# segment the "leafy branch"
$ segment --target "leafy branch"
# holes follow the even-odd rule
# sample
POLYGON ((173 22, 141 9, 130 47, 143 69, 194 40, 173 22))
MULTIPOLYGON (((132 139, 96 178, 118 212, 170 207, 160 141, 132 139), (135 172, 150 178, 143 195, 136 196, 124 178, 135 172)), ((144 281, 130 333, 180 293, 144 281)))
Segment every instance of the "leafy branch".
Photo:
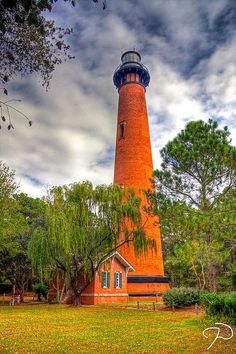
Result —
MULTIPOLYGON (((21 100, 17 99, 12 99, 4 100, 6 101, 0 99, 0 110, 1 120, 6 124, 7 124, 7 130, 14 129, 12 122, 11 112, 13 111, 17 113, 22 117, 27 120, 30 127, 32 126, 32 121, 29 117, 9 103, 14 102, 21 102, 21 100)), ((3 87, 4 88, 0 88, 5 93, 3 94, 8 95, 8 93, 7 89, 3 87)), ((0 130, 1 128, 1 123, 0 125, 0 130)))

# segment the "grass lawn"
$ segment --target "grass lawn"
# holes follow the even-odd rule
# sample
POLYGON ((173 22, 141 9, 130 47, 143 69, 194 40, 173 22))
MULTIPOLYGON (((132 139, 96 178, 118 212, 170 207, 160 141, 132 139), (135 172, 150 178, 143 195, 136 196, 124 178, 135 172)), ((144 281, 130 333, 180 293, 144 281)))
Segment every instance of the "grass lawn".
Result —
POLYGON ((214 339, 213 332, 209 339, 202 338, 202 330, 207 327, 201 314, 197 315, 192 311, 178 311, 174 312, 164 310, 150 311, 132 308, 123 308, 119 306, 106 305, 102 306, 84 306, 76 308, 64 305, 29 305, 25 306, 5 307, 0 306, 0 354, 13 353, 17 354, 34 353, 86 353, 90 354, 95 353, 99 354, 114 353, 172 353, 176 354, 187 353, 193 354, 212 353, 216 354, 225 353, 230 354, 236 353, 236 344, 235 337, 229 341, 218 340, 208 352, 207 348, 214 339))

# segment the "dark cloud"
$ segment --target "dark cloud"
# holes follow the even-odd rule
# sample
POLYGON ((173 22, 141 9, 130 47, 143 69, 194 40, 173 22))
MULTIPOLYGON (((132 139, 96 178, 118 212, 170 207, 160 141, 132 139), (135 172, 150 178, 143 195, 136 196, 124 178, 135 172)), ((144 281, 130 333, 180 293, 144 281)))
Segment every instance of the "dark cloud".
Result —
POLYGON ((30 181, 30 183, 31 183, 36 186, 41 186, 43 185, 42 181, 41 181, 38 179, 34 177, 32 177, 32 176, 25 173, 26 174, 22 174, 22 178, 23 177, 30 181))

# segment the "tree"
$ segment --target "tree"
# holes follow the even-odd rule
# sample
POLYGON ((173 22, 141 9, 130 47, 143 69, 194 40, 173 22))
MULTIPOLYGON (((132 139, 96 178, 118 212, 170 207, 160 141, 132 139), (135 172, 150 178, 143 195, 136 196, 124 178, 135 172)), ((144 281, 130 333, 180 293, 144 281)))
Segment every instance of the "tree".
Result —
MULTIPOLYGON (((7 82, 13 79, 18 75, 25 76, 34 73, 39 74, 42 79, 42 85, 48 89, 50 81, 56 66, 66 60, 75 58, 69 52, 70 47, 63 39, 72 32, 72 28, 64 28, 55 26, 55 22, 46 19, 45 14, 47 11, 51 11, 57 0, 0 0, 0 82, 3 85, 0 88, 7 96, 8 92, 5 86, 7 82)), ((26 114, 16 108, 12 102, 21 100, 15 99, 5 99, 0 97, 0 107, 1 113, 0 118, 2 122, 6 124, 8 130, 14 129, 11 117, 12 113, 18 114, 22 117, 27 120, 30 127, 32 124, 32 120, 28 118, 26 114)), ((76 0, 63 0, 75 7, 76 0)), ((102 1, 104 10, 106 7, 106 0, 102 1)), ((91 0, 96 3, 99 0, 91 0)))
MULTIPOLYGON (((0 81, 4 84, 17 75, 17 74, 26 75, 33 73, 39 73, 43 81, 43 86, 48 87, 51 77, 56 65, 60 64, 65 60, 73 58, 69 53, 70 46, 64 42, 64 37, 73 31, 69 28, 63 28, 55 26, 55 22, 46 19, 45 15, 46 11, 51 11, 57 0, 1 0, 0 3, 0 64, 0 81)), ((75 7, 76 0, 63 0, 75 7)), ((103 9, 106 9, 106 2, 103 0, 103 9)), ((96 4, 99 0, 93 0, 96 4)))
POLYGON ((16 192, 18 187, 15 181, 15 172, 12 170, 1 161, 0 162, 0 223, 0 250, 4 247, 6 247, 6 243, 14 238, 14 236, 17 232, 25 229, 24 219, 20 212, 19 208, 19 204, 15 201, 14 196, 16 192))
POLYGON ((146 239, 144 231, 141 224, 141 218, 140 209, 141 201, 130 188, 126 190, 114 185, 108 186, 101 185, 94 188, 90 182, 85 182, 72 185, 71 187, 59 187, 52 189, 47 204, 46 212, 48 227, 48 231, 37 230, 30 242, 30 254, 33 266, 40 274, 51 276, 51 271, 59 271, 63 273, 63 278, 73 290, 75 297, 75 304, 77 304, 80 295, 83 290, 89 283, 102 262, 111 252, 119 248, 122 244, 133 242, 137 252, 145 252, 146 248, 154 242, 146 239))
POLYGON ((54 21, 47 20, 43 15, 44 10, 52 10, 51 1, 21 0, 13 0, 7 1, 3 0, 0 4, 0 40, 1 44, 0 49, 1 64, 0 79, 3 83, 7 82, 19 73, 23 75, 34 73, 39 73, 43 81, 43 85, 48 86, 56 65, 61 63, 63 60, 72 58, 68 53, 69 45, 65 44, 63 37, 71 33, 71 29, 56 27, 54 21))
MULTIPOLYGON (((30 127, 32 126, 32 121, 22 112, 16 108, 12 105, 12 102, 21 102, 21 100, 17 99, 1 99, 0 97, 0 117, 1 121, 0 128, 1 130, 2 126, 1 124, 6 125, 8 130, 13 129, 15 129, 14 128, 11 117, 11 113, 13 112, 18 114, 26 120, 27 120, 30 127)), ((1 88, 0 87, 0 91, 2 89, 5 95, 8 95, 8 92, 6 88, 1 88)))
POLYGON ((0 240, 0 277, 2 281, 7 280, 11 282, 13 289, 13 294, 17 291, 19 291, 23 300, 24 291, 32 277, 32 269, 28 254, 28 242, 34 230, 38 227, 43 225, 44 207, 44 202, 38 198, 34 199, 29 197, 25 194, 16 194, 17 188, 15 181, 14 171, 10 170, 6 165, 0 162, 0 240))
MULTIPOLYGON (((236 170, 236 149, 230 143, 228 128, 219 129, 216 122, 209 119, 208 123, 201 121, 195 121, 188 123, 185 129, 181 131, 174 140, 170 142, 161 150, 162 161, 161 169, 154 172, 157 192, 156 197, 156 212, 160 214, 164 237, 171 240, 180 239, 180 247, 186 247, 185 242, 198 242, 204 252, 205 266, 207 273, 205 281, 208 288, 214 292, 217 288, 217 276, 223 264, 235 250, 235 240, 232 233, 236 226, 235 210, 236 170), (224 253, 226 247, 229 252, 224 253), (167 211, 166 215, 163 210, 167 211)), ((172 251, 176 252, 173 246, 172 251)), ((195 264, 194 272, 197 269, 195 264)))
MULTIPOLYGON (((19 209, 25 220, 28 228, 23 231, 25 232, 18 232, 15 238, 17 242, 17 252, 14 254, 8 251, 8 258, 7 263, 8 267, 5 268, 5 270, 9 269, 8 274, 8 279, 11 280, 13 275, 13 268, 14 270, 16 287, 21 294, 21 298, 23 299, 25 289, 27 289, 29 285, 32 285, 33 279, 32 268, 30 259, 28 254, 28 250, 29 242, 32 236, 36 229, 41 228, 46 228, 45 221, 45 204, 43 200, 39 198, 33 198, 24 193, 14 195, 15 200, 19 203, 19 209)), ((5 273, 6 276, 6 270, 5 273)))
POLYGON ((4 279, 9 279, 9 277, 5 274, 10 272, 12 276, 11 281, 13 285, 13 291, 15 291, 16 282, 15 279, 15 269, 13 269, 9 263, 9 256, 14 257, 18 254, 19 250, 19 246, 16 234, 17 235, 26 230, 27 226, 26 222, 20 210, 20 206, 18 202, 14 199, 14 195, 17 190, 17 186, 15 182, 14 176, 14 172, 2 162, 0 162, 0 211, 1 209, 0 218, 0 276, 4 279))

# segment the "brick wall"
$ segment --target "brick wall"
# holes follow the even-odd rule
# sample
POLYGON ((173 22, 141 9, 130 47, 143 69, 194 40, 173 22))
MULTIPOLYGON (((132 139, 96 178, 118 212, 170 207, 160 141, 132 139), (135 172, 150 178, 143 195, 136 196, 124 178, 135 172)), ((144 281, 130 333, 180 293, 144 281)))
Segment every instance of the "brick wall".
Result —
MULTIPOLYGON (((146 201, 144 196, 140 190, 145 189, 152 188, 152 184, 150 180, 152 178, 153 168, 151 148, 149 128, 147 111, 146 107, 145 90, 141 84, 130 83, 121 87, 119 91, 119 98, 117 128, 116 151, 115 160, 114 183, 128 187, 133 187, 136 191, 136 193, 142 196, 144 206, 146 201), (125 124, 122 138, 120 125, 125 124)), ((135 254, 132 246, 125 246, 119 250, 122 254, 132 265, 135 269, 135 274, 142 275, 164 275, 163 267, 162 250, 158 218, 149 216, 148 220, 144 212, 142 218, 145 225, 146 236, 156 240, 157 251, 149 250, 146 255, 138 256, 135 254)))
POLYGON ((127 288, 127 284, 126 267, 122 264, 114 257, 101 265, 100 269, 99 269, 90 285, 83 291, 81 298, 81 304, 98 304, 107 303, 126 302, 128 299, 127 288), (102 280, 101 278, 103 270, 110 272, 110 288, 102 288, 102 280), (122 272, 122 288, 114 288, 114 272, 122 272))

